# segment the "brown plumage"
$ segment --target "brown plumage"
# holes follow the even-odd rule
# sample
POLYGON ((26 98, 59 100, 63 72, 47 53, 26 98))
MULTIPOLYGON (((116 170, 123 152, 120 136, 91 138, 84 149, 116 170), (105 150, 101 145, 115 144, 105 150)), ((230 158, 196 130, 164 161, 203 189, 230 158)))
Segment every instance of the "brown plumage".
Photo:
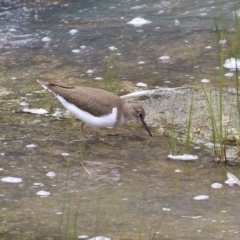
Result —
POLYGON ((89 87, 71 86, 65 86, 57 84, 45 82, 37 81, 46 89, 54 93, 60 102, 78 118, 85 123, 90 126, 97 130, 103 127, 117 127, 123 125, 126 121, 133 120, 142 122, 144 127, 151 137, 152 136, 144 120, 145 112, 143 108, 140 104, 136 103, 125 103, 121 98, 114 94, 110 92, 99 89, 89 87))
POLYGON ((98 117, 109 114, 112 112, 112 108, 117 107, 121 107, 123 103, 123 101, 116 95, 110 92, 109 92, 99 89, 88 87, 82 87, 78 86, 74 87, 70 86, 64 86, 58 85, 51 83, 46 84, 47 88, 56 94, 61 96, 67 101, 75 105, 79 108, 83 110, 88 112, 94 116, 98 117), (109 98, 111 98, 111 101, 109 101, 109 98))

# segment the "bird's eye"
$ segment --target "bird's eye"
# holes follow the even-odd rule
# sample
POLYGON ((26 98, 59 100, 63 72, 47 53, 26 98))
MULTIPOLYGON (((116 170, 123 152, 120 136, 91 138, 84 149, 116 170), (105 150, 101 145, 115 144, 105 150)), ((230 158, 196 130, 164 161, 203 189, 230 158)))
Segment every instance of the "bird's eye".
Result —
POLYGON ((141 119, 143 116, 144 115, 140 112, 139 111, 138 115, 141 119))

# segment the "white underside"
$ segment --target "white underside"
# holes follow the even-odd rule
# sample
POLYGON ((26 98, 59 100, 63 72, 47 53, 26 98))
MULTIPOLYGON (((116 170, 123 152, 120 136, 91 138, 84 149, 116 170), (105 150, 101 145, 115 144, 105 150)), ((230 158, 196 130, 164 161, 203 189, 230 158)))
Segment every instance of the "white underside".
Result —
POLYGON ((61 102, 63 106, 67 109, 79 119, 83 122, 95 129, 97 130, 101 128, 109 128, 113 127, 116 121, 117 117, 117 108, 113 108, 111 114, 99 117, 92 116, 92 115, 87 112, 80 109, 75 106, 75 105, 68 102, 62 97, 58 95, 56 95, 57 99, 61 102))

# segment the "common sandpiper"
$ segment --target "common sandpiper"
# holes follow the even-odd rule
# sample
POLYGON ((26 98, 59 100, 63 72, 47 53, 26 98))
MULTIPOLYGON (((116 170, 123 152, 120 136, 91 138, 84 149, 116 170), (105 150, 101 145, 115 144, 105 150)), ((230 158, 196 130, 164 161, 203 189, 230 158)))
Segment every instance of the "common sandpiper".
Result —
POLYGON ((145 116, 145 112, 143 107, 138 103, 127 103, 123 101, 120 97, 110 92, 100 89, 88 87, 74 86, 64 86, 59 84, 44 82, 37 80, 43 87, 53 93, 63 106, 67 109, 85 124, 91 127, 97 131, 102 128, 109 128, 118 127, 122 125, 126 122, 131 120, 141 122, 144 127, 150 136, 152 135, 145 121, 144 120, 145 116))

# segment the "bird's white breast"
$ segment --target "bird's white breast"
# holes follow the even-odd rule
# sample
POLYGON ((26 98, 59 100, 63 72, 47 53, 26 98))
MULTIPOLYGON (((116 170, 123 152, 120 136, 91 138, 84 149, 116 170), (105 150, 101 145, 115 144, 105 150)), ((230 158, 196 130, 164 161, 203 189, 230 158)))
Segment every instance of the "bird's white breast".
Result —
POLYGON ((56 95, 57 99, 61 102, 63 106, 67 109, 79 119, 88 125, 97 130, 101 128, 109 128, 113 127, 116 121, 117 117, 117 109, 116 107, 112 109, 112 111, 110 114, 99 117, 94 116, 87 112, 80 109, 73 104, 68 102, 64 98, 59 95, 56 95))

